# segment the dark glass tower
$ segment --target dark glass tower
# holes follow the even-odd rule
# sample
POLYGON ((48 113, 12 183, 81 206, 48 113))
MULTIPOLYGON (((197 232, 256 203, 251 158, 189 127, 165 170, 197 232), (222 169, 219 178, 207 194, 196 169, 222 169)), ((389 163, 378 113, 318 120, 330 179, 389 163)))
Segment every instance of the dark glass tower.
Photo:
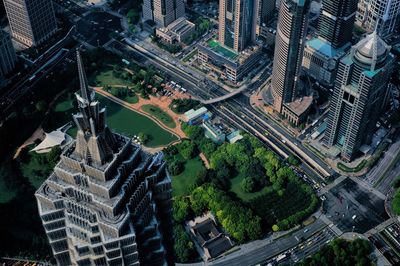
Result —
POLYGON ((319 23, 319 37, 325 40, 331 44, 333 48, 339 48, 348 43, 351 42, 352 32, 356 14, 358 0, 322 0, 322 10, 319 23))

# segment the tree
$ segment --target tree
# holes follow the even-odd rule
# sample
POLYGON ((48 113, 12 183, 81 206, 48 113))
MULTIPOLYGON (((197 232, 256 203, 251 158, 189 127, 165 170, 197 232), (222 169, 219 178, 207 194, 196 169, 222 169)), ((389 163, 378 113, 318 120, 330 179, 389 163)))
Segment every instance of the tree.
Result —
POLYGON ((138 135, 138 137, 143 144, 145 144, 151 139, 150 135, 146 134, 142 132, 139 132, 138 135))
POLYGON ((193 158, 195 154, 196 148, 195 144, 193 142, 189 141, 183 141, 182 143, 178 144, 178 148, 180 153, 185 160, 188 160, 193 158))
POLYGON ((56 146, 52 148, 51 151, 46 154, 47 160, 52 167, 50 168, 54 168, 54 167, 57 163, 59 160, 61 153, 62 152, 60 147, 58 146, 56 146))
POLYGON ((217 148, 217 146, 214 142, 207 138, 202 138, 199 144, 199 148, 202 153, 208 158, 210 158, 213 153, 214 153, 217 148))
POLYGON ((188 236, 184 229, 182 225, 178 224, 173 227, 175 228, 174 229, 173 233, 175 244, 174 243, 175 257, 175 261, 178 262, 184 263, 189 262, 197 257, 197 254, 193 243, 188 236))
POLYGON ((241 183, 241 187, 243 190, 244 191, 249 193, 254 192, 256 187, 256 183, 253 178, 249 177, 247 177, 243 179, 241 183))
POLYGON ((168 164, 168 170, 171 175, 179 175, 184 169, 183 163, 182 162, 178 160, 174 160, 168 164))
POLYGON ((180 223, 181 223, 188 219, 193 213, 193 212, 190 206, 190 202, 189 198, 185 197, 175 197, 173 203, 173 218, 175 222, 180 223))
POLYGON ((47 107, 47 103, 43 100, 39 100, 41 101, 37 102, 35 106, 37 111, 42 112, 46 111, 47 107))
POLYGON ((272 226, 272 230, 275 232, 279 231, 279 226, 275 224, 272 226))
POLYGON ((289 163, 290 164, 294 166, 298 166, 300 165, 300 161, 297 159, 299 158, 297 158, 291 154, 290 154, 288 158, 287 159, 289 163))
POLYGON ((182 123, 182 129, 187 136, 188 137, 192 140, 198 142, 196 141, 200 141, 203 138, 204 130, 202 127, 198 126, 187 125, 185 122, 183 125, 182 123))

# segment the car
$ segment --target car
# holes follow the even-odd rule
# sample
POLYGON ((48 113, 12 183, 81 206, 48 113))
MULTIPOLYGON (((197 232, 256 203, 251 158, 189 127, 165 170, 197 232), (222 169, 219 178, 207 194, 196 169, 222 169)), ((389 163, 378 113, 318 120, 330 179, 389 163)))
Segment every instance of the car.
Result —
POLYGON ((310 230, 308 228, 304 230, 303 233, 306 233, 310 230))

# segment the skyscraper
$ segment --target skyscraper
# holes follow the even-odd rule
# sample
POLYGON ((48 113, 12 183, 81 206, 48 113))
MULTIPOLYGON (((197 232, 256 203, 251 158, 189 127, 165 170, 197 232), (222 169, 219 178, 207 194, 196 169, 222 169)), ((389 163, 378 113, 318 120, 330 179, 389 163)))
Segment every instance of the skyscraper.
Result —
POLYGON ((275 5, 276 1, 274 0, 258 0, 258 25, 268 24, 273 18, 274 17, 275 5))
POLYGON ((340 149, 342 158, 347 161, 352 160, 362 144, 370 142, 376 122, 384 109, 388 93, 388 84, 393 63, 393 56, 389 53, 390 49, 382 39, 374 32, 366 37, 353 47, 348 55, 341 59, 335 83, 335 88, 332 97, 324 141, 327 146, 334 146, 340 149))
POLYGON ((400 0, 360 0, 359 9, 359 13, 357 16, 359 26, 360 25, 369 32, 373 32, 376 28, 380 36, 385 37, 389 35, 394 31, 400 12, 400 0))
POLYGON ((2 30, 0 30, 0 86, 1 88, 2 81, 6 75, 12 71, 14 69, 16 60, 17 60, 14 48, 10 37, 8 33, 7 33, 2 30))
POLYGON ((274 99, 274 109, 281 114, 284 103, 292 102, 296 96, 296 89, 301 65, 308 20, 308 14, 310 2, 307 0, 281 0, 278 21, 275 45, 275 50, 271 86, 272 84, 272 95, 274 99))
POLYGON ((36 192, 39 213, 55 258, 59 265, 140 265, 165 265, 167 255, 172 254, 172 198, 171 179, 166 170, 162 153, 151 155, 143 151, 140 146, 133 144, 129 138, 111 131, 106 124, 106 108, 100 108, 99 102, 94 99, 95 94, 88 86, 79 51, 77 56, 80 85, 80 95, 76 94, 80 113, 74 115, 73 118, 78 129, 76 141, 64 150, 60 160, 49 177, 36 192))
POLYGON ((220 0, 219 7, 219 42, 224 45, 238 52, 243 50, 255 40, 257 17, 257 0, 220 0))
POLYGON ((46 40, 57 30, 57 26, 53 6, 51 0, 4 0, 4 3, 12 34, 13 38, 28 47, 38 45, 42 43, 46 40))
POLYGON ((185 16, 185 6, 183 0, 144 0, 142 6, 142 15, 144 21, 150 20, 155 22, 158 27, 166 27, 174 21, 179 18, 185 16))
POLYGON ((322 0, 322 8, 318 28, 318 37, 312 39, 306 42, 303 58, 303 68, 307 74, 323 85, 333 87, 339 60, 345 55, 350 48, 351 44, 353 29, 357 7, 357 0, 322 0))
POLYGON ((322 10, 319 22, 318 33, 319 37, 326 41, 330 43, 333 48, 339 48, 351 42, 353 29, 357 7, 358 0, 322 0, 322 10))

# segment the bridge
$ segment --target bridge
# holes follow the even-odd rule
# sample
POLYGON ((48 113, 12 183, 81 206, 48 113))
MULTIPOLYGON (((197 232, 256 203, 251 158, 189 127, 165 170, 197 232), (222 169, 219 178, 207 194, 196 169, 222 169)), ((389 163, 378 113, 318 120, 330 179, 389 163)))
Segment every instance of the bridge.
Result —
POLYGON ((201 101, 202 103, 208 105, 206 104, 211 104, 216 103, 222 101, 223 101, 241 93, 247 89, 248 87, 248 85, 242 85, 241 87, 227 94, 223 95, 219 97, 208 100, 203 100, 201 101))

